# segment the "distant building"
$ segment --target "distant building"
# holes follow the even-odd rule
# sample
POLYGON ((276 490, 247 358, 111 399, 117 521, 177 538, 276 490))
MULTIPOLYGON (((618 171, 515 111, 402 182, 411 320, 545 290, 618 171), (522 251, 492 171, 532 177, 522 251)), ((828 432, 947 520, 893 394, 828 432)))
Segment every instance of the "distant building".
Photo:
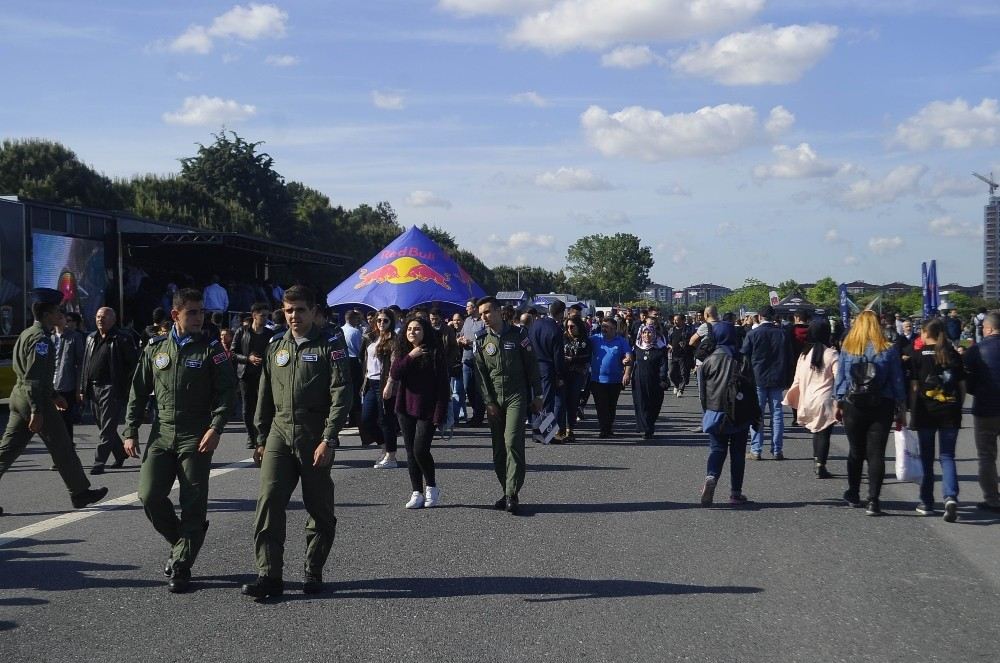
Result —
POLYGON ((984 269, 983 276, 984 280, 982 296, 988 300, 995 300, 1000 299, 1000 196, 991 195, 988 203, 984 208, 984 269))
POLYGON ((915 285, 911 285, 900 282, 895 282, 879 286, 879 291, 887 295, 896 295, 905 294, 914 290, 919 290, 921 286, 915 285))
POLYGON ((983 297, 984 287, 983 285, 964 286, 955 283, 944 284, 939 286, 939 291, 951 293, 957 292, 967 296, 976 298, 983 297))
POLYGON ((670 304, 673 300, 674 290, 668 286, 652 283, 642 293, 644 297, 662 304, 670 304))
POLYGON ((688 307, 697 303, 708 303, 715 302, 730 294, 732 290, 723 286, 712 284, 704 283, 686 287, 681 291, 674 292, 673 297, 674 305, 688 307))
POLYGON ((849 295, 860 295, 869 292, 876 292, 880 290, 881 286, 858 280, 846 284, 846 288, 849 295))
POLYGON ((496 299, 501 306, 506 305, 513 306, 516 310, 527 303, 529 299, 527 292, 522 290, 515 291, 501 291, 496 294, 496 299))

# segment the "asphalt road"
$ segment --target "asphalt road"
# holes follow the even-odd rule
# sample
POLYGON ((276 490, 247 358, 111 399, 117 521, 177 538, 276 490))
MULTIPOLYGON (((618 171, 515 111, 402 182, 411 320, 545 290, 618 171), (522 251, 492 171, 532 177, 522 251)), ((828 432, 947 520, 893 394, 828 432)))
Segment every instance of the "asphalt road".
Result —
MULTIPOLYGON (((330 591, 315 598, 300 593, 305 513, 296 493, 289 518, 285 597, 260 604, 240 595, 239 584, 253 579, 252 523, 258 472, 247 464, 241 425, 232 423, 214 460, 226 472, 211 479, 211 528, 195 570, 194 592, 168 595, 160 570, 168 550, 129 495, 137 488, 138 468, 134 461, 94 481, 109 487, 112 506, 100 506, 69 522, 53 521, 69 508, 67 495, 37 439, 0 484, 0 503, 9 514, 0 519, 0 661, 19 661, 632 661, 996 661, 1000 586, 1000 519, 972 508, 979 499, 971 429, 962 430, 958 452, 963 504, 958 524, 915 515, 917 486, 890 481, 883 494, 884 517, 874 519, 841 504, 846 439, 835 434, 831 481, 813 479, 809 434, 801 428, 788 430, 785 462, 749 462, 744 490, 755 502, 752 506, 702 508, 697 502, 707 454, 706 437, 689 431, 699 418, 695 398, 667 399, 657 440, 645 443, 629 433, 633 425, 629 392, 621 398, 616 440, 596 441, 592 415, 582 426, 580 445, 528 446, 529 469, 519 518, 489 508, 499 494, 485 429, 461 429, 453 440, 436 442, 435 455, 443 501, 441 508, 405 511, 409 490, 405 469, 373 471, 376 452, 347 435, 337 457, 338 537, 326 571, 330 591)), ((81 426, 77 440, 85 466, 92 462, 95 428, 81 426)), ((716 495, 728 496, 728 468, 716 495)))

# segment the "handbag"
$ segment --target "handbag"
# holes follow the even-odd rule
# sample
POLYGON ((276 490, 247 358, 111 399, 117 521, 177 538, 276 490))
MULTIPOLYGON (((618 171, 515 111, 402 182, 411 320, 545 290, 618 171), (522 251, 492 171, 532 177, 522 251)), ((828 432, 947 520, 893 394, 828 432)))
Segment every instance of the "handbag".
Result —
POLYGON ((897 479, 901 481, 919 483, 923 477, 923 469, 920 454, 918 437, 916 432, 904 427, 894 432, 895 450, 895 471, 897 479))

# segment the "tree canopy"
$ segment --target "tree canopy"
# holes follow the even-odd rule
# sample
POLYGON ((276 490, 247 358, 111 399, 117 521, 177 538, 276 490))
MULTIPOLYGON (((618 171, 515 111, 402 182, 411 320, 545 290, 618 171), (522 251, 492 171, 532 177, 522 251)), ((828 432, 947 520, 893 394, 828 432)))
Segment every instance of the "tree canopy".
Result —
POLYGON ((769 294, 771 287, 758 279, 752 278, 747 278, 742 286, 721 299, 717 304, 719 312, 738 312, 741 308, 750 311, 758 311, 769 303, 769 294))
POLYGON ((568 248, 566 263, 570 286, 581 300, 592 298, 604 301, 624 301, 634 299, 649 283, 649 272, 654 263, 650 247, 641 245, 639 237, 624 232, 613 235, 596 234, 580 238, 568 248))

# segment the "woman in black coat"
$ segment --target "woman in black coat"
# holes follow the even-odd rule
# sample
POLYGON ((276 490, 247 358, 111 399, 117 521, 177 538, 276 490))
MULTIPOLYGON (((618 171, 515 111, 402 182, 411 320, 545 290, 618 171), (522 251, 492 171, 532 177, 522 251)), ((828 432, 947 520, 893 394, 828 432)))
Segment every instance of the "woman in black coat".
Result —
POLYGON ((651 324, 639 328, 637 340, 634 351, 634 367, 632 375, 632 395, 636 416, 637 429, 646 440, 654 438, 655 423, 660 413, 664 398, 664 394, 669 382, 668 374, 669 370, 667 349, 659 335, 657 328, 651 324))

